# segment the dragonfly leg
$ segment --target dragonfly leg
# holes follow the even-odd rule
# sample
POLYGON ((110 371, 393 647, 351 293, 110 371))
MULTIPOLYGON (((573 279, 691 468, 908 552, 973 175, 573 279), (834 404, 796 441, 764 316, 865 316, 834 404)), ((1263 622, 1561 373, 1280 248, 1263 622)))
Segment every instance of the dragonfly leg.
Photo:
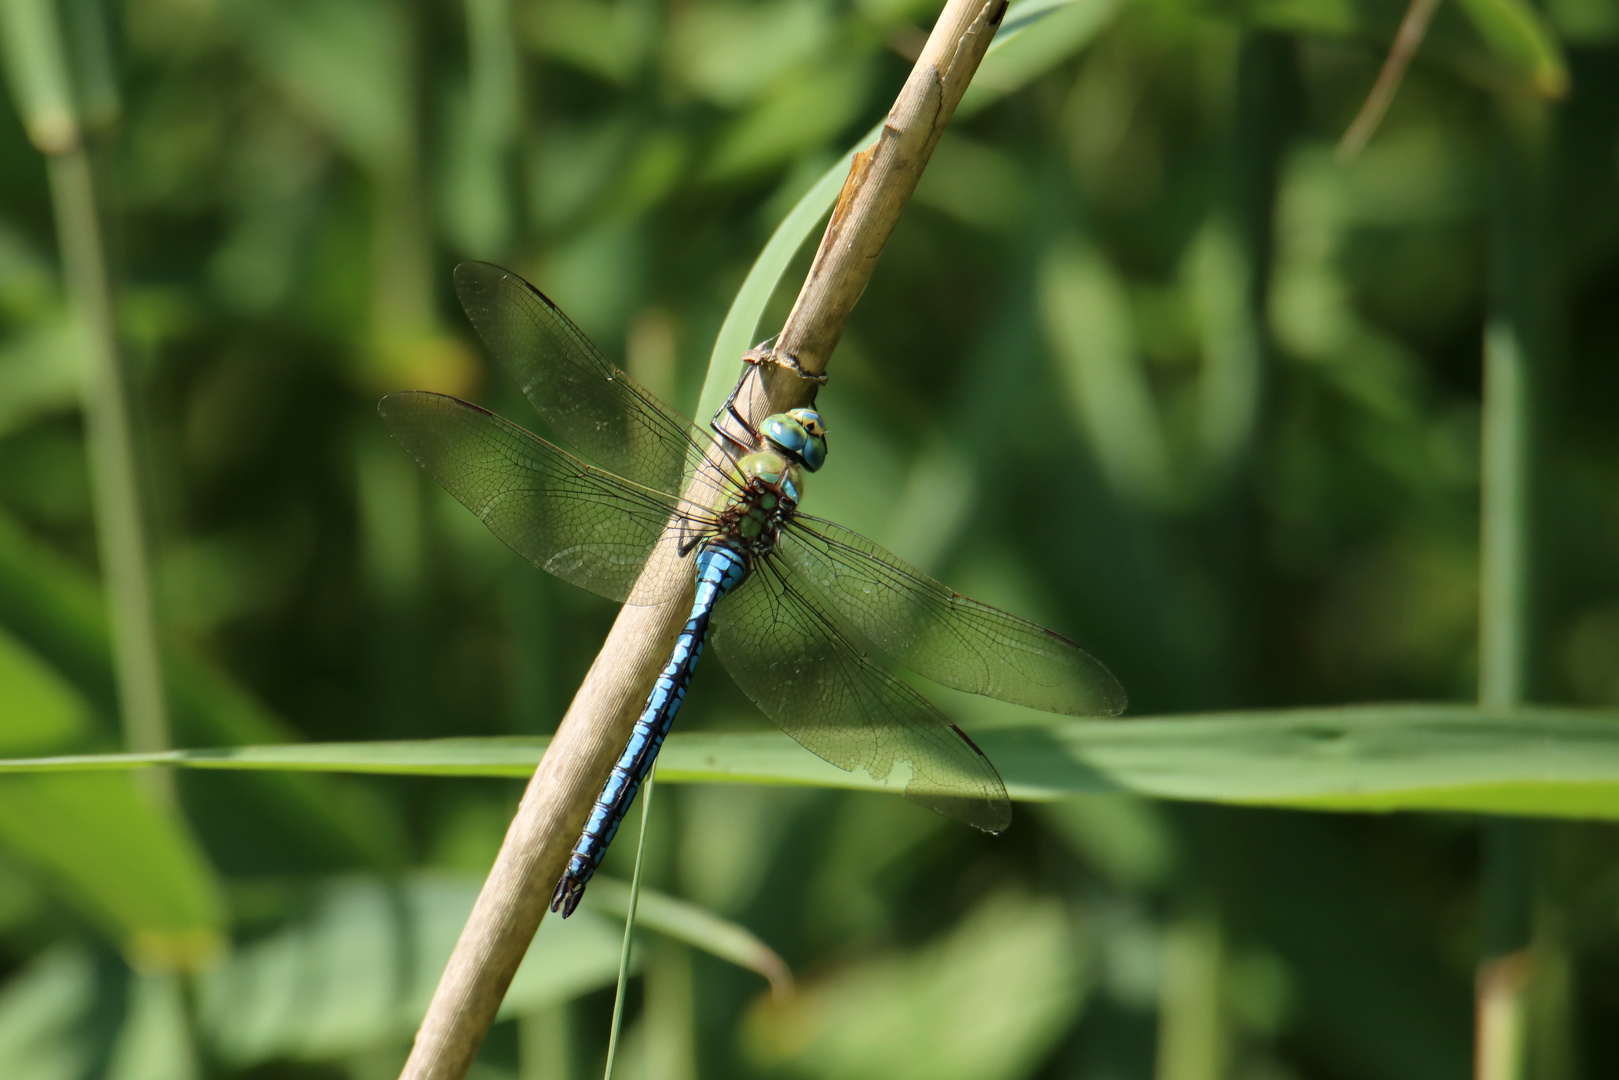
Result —
MULTIPOLYGON (((741 452, 747 452, 757 447, 760 440, 758 429, 743 416, 735 404, 746 377, 745 372, 735 385, 721 408, 710 422, 711 429, 722 439, 741 452), (750 442, 740 439, 726 428, 724 421, 728 416, 739 429, 750 436, 750 442)), ((797 358, 789 354, 776 354, 774 337, 748 350, 741 359, 750 368, 756 368, 767 362, 787 368, 800 378, 822 386, 827 382, 827 375, 812 375, 804 371, 797 358)))
MULTIPOLYGON (((721 438, 740 452, 745 453, 754 448, 758 441, 758 430, 740 413, 735 404, 747 374, 746 370, 738 379, 721 408, 710 422, 711 429, 721 438), (740 439, 727 429, 723 421, 727 414, 741 429, 752 437, 751 443, 740 439)), ((744 353, 742 360, 748 369, 755 368, 769 357, 775 339, 771 338, 744 353)))

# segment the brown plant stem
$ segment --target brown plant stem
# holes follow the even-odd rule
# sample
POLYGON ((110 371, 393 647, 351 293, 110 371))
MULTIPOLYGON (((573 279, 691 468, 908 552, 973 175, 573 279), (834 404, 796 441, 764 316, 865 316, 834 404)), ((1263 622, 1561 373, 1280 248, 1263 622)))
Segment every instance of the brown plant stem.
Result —
MULTIPOLYGON (((658 606, 624 606, 527 789, 493 867, 436 990, 401 1076, 402 1080, 462 1080, 540 923, 571 846, 690 609, 693 589, 690 582, 679 595, 658 606)), ((812 401, 829 357, 889 235, 1004 15, 1007 0, 949 0, 891 111, 877 145, 856 157, 807 279, 778 340, 774 357, 795 359, 806 379, 784 364, 764 363, 750 369, 738 396, 738 410, 751 420, 812 401)))
POLYGON ((1346 163, 1355 159, 1376 131, 1393 100, 1409 65, 1425 36, 1432 18, 1439 4, 1439 0, 1411 0, 1377 78, 1361 108, 1341 139, 1336 152, 1339 161, 1346 163))

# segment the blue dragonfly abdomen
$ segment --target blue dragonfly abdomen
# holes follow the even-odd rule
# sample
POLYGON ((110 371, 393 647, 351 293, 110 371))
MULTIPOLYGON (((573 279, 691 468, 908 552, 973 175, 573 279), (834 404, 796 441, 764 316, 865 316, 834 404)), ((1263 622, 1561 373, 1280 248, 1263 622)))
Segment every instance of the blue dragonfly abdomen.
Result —
POLYGON ((633 730, 632 734, 596 800, 552 898, 551 909, 568 917, 574 910, 654 762, 682 704, 702 652, 715 603, 744 580, 749 570, 745 557, 722 542, 708 542, 698 554, 696 563, 697 587, 692 610, 633 730))

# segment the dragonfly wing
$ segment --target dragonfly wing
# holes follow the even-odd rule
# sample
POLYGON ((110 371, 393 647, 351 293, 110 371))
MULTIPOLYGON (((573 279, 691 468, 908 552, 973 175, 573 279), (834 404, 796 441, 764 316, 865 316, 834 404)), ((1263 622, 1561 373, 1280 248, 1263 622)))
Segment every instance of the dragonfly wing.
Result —
POLYGON ((479 407, 448 396, 425 392, 404 392, 383 397, 378 408, 391 433, 440 485, 482 520, 497 537, 529 561, 571 583, 608 598, 640 604, 656 603, 675 593, 690 577, 690 568, 660 576, 641 573, 651 557, 673 557, 679 541, 666 534, 666 527, 682 509, 677 498, 634 484, 585 463, 523 429, 479 407))
POLYGON ((458 265, 453 275, 458 297, 478 333, 552 431, 561 440, 589 460, 635 482, 661 491, 680 492, 692 469, 709 452, 714 440, 619 369, 544 295, 514 273, 488 263, 472 262, 458 265))
POLYGON ((815 586, 830 606, 870 641, 900 663, 942 685, 1038 709, 1072 715, 1116 715, 1125 708, 1126 694, 1112 673, 1072 641, 1034 623, 960 595, 858 533, 822 519, 799 515, 783 531, 777 554, 800 570, 815 586))
POLYGON ((1006 789, 992 764, 970 739, 922 697, 855 648, 805 586, 794 568, 769 557, 758 562, 748 580, 717 604, 710 639, 737 684, 782 729, 812 753, 847 771, 863 769, 879 782, 887 781, 897 765, 910 765, 905 798, 974 827, 998 833, 1010 823, 1011 811, 1006 789))

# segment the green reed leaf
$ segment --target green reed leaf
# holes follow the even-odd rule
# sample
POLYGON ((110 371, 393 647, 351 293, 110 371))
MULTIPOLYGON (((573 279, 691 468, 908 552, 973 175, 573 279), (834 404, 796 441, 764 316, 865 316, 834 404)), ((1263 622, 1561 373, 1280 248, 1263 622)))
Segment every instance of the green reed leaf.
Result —
MULTIPOLYGON (((1048 801, 1088 792, 1120 791, 1171 799, 1345 811, 1448 810, 1587 818, 1619 818, 1619 712, 1540 707, 1485 709, 1470 705, 1389 704, 1332 708, 1217 713, 1102 721, 1062 721, 979 731, 974 738, 1000 769, 1014 800, 1048 801)), ((76 755, 0 761, 0 774, 125 769, 165 765, 203 769, 323 771, 401 775, 527 777, 538 763, 549 740, 542 738, 465 738, 461 739, 222 748, 151 754, 76 755)), ((816 759, 779 732, 671 735, 660 757, 656 776, 665 782, 780 784, 895 792, 893 788, 816 759)))

